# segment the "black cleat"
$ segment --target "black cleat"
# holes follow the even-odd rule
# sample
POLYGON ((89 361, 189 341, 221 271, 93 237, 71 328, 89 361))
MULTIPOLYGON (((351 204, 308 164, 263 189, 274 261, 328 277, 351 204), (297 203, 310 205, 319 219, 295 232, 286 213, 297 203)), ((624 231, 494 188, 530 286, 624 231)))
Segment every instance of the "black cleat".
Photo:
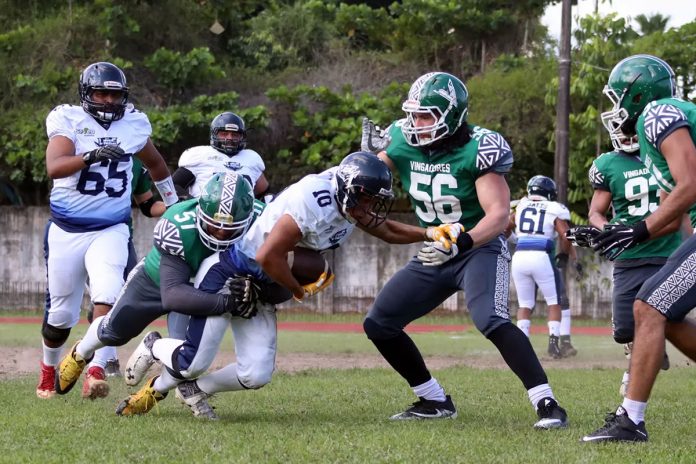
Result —
POLYGON ((549 337, 548 349, 547 352, 553 359, 560 359, 562 356, 559 344, 559 337, 551 335, 549 337))
POLYGON ((421 398, 405 411, 391 416, 389 420, 411 420, 434 419, 442 419, 446 418, 453 419, 457 417, 456 409, 449 395, 447 395, 446 400, 442 402, 421 398))
POLYGON ((546 430, 560 428, 564 428, 568 426, 568 421, 566 411, 561 407, 560 407, 555 399, 547 397, 540 400, 537 404, 537 413, 539 420, 534 425, 534 429, 546 430))
POLYGON ((627 414, 623 407, 619 407, 616 412, 607 414, 604 425, 594 432, 581 438, 581 442, 604 442, 615 441, 638 442, 644 442, 648 441, 648 435, 643 421, 638 424, 633 423, 627 414))
POLYGON ((560 340, 560 352, 562 358, 572 357, 577 355, 577 349, 575 349, 571 343, 570 335, 561 335, 560 340))

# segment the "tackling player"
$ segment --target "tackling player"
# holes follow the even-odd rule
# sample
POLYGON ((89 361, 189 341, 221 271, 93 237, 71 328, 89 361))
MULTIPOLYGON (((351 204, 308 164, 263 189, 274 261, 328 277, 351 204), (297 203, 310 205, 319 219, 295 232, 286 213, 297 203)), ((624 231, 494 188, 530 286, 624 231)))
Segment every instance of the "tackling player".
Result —
MULTIPOLYGON (((162 197, 167 205, 175 204, 177 197, 166 163, 150 139, 151 129, 147 116, 128 103, 129 91, 124 73, 112 63, 100 62, 86 66, 79 79, 80 106, 60 105, 51 111, 45 121, 49 140, 46 152, 47 175, 54 181, 50 196, 51 217, 46 228, 45 247, 48 282, 46 311, 41 331, 43 339, 43 355, 40 378, 36 393, 39 398, 51 398, 55 393, 53 386, 56 366, 61 356, 62 347, 78 320, 86 280, 89 276, 90 294, 96 316, 103 316, 111 308, 123 284, 123 276, 128 254, 128 222, 131 212, 132 156, 138 156, 149 170, 162 197)), ((95 357, 86 376, 83 396, 91 398, 104 397, 108 391, 103 371, 109 353, 99 352, 95 357)))
POLYGON ((368 120, 362 129, 365 148, 380 152, 379 157, 399 175, 421 225, 426 226, 455 223, 458 232, 457 248, 448 250, 436 243, 428 244, 382 288, 364 322, 364 331, 385 359, 407 382, 418 399, 410 408, 392 416, 392 420, 400 420, 456 417, 456 407, 437 380, 432 377, 416 345, 404 330, 409 323, 429 313, 455 292, 464 290, 472 320, 479 331, 495 345, 508 365, 521 380, 538 415, 535 428, 547 429, 567 426, 566 412, 558 405, 543 369, 527 337, 510 320, 508 304, 510 255, 503 234, 508 222, 510 195, 505 175, 512 168, 513 156, 508 144, 500 134, 468 123, 468 90, 458 77, 442 72, 431 72, 420 77, 414 82, 402 107, 407 116, 389 126, 384 137, 374 133, 375 127, 368 120))

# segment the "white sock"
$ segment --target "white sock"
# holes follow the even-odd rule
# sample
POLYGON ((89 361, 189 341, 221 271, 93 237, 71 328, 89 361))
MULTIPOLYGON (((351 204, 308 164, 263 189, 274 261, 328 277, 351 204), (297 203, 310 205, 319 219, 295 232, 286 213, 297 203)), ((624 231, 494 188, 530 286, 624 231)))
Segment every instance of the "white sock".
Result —
POLYGON ((560 336, 569 336, 571 333, 571 309, 564 309, 560 312, 562 316, 560 324, 560 336))
POLYGON ((528 396, 531 403, 535 410, 537 409, 537 405, 541 399, 546 398, 551 398, 555 400, 552 390, 549 384, 545 383, 534 387, 528 390, 528 396))
POLYGON ((98 339, 98 331, 99 325, 105 316, 101 316, 94 319, 90 325, 85 335, 76 348, 76 353, 84 359, 87 359, 93 356, 97 350, 105 345, 98 339))
POLYGON ((622 404, 623 409, 625 409, 629 417, 634 424, 638 424, 644 421, 645 411, 647 406, 647 402, 642 402, 631 400, 625 397, 622 404))
POLYGON ((412 388, 413 392, 419 397, 428 400, 443 402, 446 400, 446 396, 444 390, 433 376, 430 380, 420 385, 416 386, 412 388))
POLYGON ((529 337, 530 332, 531 320, 527 319, 518 319, 516 324, 519 329, 528 337, 529 337))
POLYGON ((56 348, 48 347, 42 340, 43 364, 47 366, 56 366, 60 363, 62 351, 63 347, 61 346, 56 348))
POLYGON ((158 392, 163 394, 169 391, 177 386, 182 380, 175 378, 163 367, 159 376, 153 384, 153 388, 158 392))
POLYGON ((224 391, 234 391, 245 390, 245 389, 238 380, 237 367, 236 363, 232 363, 218 370, 205 375, 197 380, 198 387, 206 393, 211 394, 224 391))
POLYGON ((169 338, 163 338, 155 341, 152 348, 152 353, 155 358, 159 360, 169 368, 174 369, 172 359, 175 352, 177 352, 184 342, 181 340, 169 338))
POLYGON ((548 321, 547 325, 549 330, 549 335, 559 337, 560 335, 560 322, 558 321, 548 321))
POLYGON ((106 366, 106 362, 111 358, 113 352, 115 352, 114 347, 107 347, 105 346, 95 351, 94 356, 92 360, 89 365, 89 367, 101 367, 102 369, 106 366))

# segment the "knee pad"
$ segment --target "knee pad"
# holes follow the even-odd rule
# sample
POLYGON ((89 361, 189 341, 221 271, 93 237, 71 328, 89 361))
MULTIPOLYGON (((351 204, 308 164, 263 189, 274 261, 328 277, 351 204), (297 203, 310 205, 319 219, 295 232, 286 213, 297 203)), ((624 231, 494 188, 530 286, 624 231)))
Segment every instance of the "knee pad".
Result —
POLYGON ((61 345, 66 342, 72 329, 69 328, 65 329, 55 327, 51 325, 44 321, 42 326, 41 333, 44 339, 61 345))
POLYGON ((363 323, 363 329, 368 339, 373 340, 386 339, 391 338, 399 334, 390 333, 387 328, 378 323, 373 319, 367 316, 363 323))

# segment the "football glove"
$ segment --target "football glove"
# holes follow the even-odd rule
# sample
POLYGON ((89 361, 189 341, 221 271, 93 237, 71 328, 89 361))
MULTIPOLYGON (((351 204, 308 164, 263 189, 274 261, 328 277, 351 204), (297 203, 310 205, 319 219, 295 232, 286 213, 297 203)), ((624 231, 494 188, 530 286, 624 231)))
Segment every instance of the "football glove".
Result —
POLYGON ((226 302, 226 310, 233 316, 249 319, 255 316, 257 312, 257 304, 259 292, 259 287, 250 275, 239 276, 237 275, 227 279, 223 287, 218 293, 228 295, 226 302))
POLYGON ((619 256, 626 250, 649 238, 649 232, 644 220, 632 225, 616 224, 605 224, 604 229, 594 240, 594 250, 600 253, 600 255, 611 261, 615 260, 619 256))
POLYGON ((456 243, 459 236, 466 229, 460 223, 452 223, 450 224, 442 224, 438 226, 431 226, 426 229, 426 238, 431 242, 439 242, 447 250, 456 243))
POLYGON ((100 162, 105 161, 117 160, 126 154, 123 149, 116 145, 106 145, 90 151, 83 154, 82 158, 86 165, 89 165, 100 162))
POLYGON ((422 263, 425 266, 437 266, 441 265, 455 257, 458 253, 458 248, 455 243, 451 243, 450 246, 446 247, 439 241, 434 241, 432 242, 424 242, 424 246, 418 252, 417 257, 422 263))
POLYGON ((367 118, 363 118, 362 123, 361 150, 369 152, 378 153, 385 150, 391 141, 391 139, 386 130, 383 130, 374 124, 374 122, 367 118))
POLYGON ((593 247, 595 239, 601 232, 598 228, 590 225, 581 225, 569 228, 565 233, 565 237, 570 241, 573 246, 580 247, 593 247))
POLYGON ((329 271, 324 271, 320 276, 315 282, 301 286, 304 290, 304 294, 303 298, 294 297, 296 301, 300 301, 306 296, 312 296, 320 292, 330 286, 333 282, 335 278, 335 274, 329 271))

